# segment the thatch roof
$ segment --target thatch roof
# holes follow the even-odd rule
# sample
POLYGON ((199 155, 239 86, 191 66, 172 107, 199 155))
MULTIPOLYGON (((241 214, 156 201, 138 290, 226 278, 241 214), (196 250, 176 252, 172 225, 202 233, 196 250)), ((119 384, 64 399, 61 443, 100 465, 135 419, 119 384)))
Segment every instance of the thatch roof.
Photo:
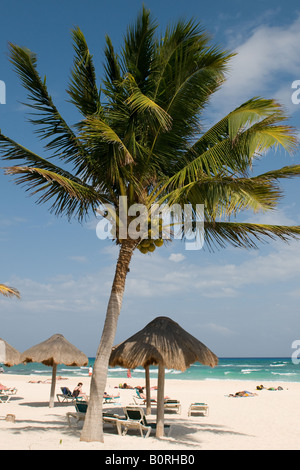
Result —
POLYGON ((42 363, 48 366, 52 366, 56 364, 64 364, 68 366, 84 366, 88 364, 88 359, 86 355, 76 347, 66 340, 62 334, 55 334, 45 341, 30 348, 21 354, 21 362, 37 362, 42 363))
POLYGON ((133 369, 139 366, 145 367, 162 363, 165 367, 183 371, 187 369, 190 365, 197 361, 205 365, 213 367, 218 364, 218 357, 197 339, 180 327, 179 324, 167 317, 157 317, 144 328, 125 341, 113 348, 110 358, 109 364, 113 367, 118 365, 125 368, 129 368, 133 369))
POLYGON ((4 364, 5 366, 10 367, 20 363, 20 353, 14 348, 4 340, 0 338, 0 363, 4 364))

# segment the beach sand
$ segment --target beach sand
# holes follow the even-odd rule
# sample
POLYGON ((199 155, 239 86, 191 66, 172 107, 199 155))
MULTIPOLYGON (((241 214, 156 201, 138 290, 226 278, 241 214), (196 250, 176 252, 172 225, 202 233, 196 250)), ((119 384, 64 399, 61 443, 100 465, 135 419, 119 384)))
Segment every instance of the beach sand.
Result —
MULTIPOLYGON (((153 434, 147 439, 141 438, 137 431, 129 431, 126 436, 119 436, 113 426, 106 424, 104 428, 104 443, 94 443, 79 442, 82 424, 69 426, 65 413, 76 410, 73 404, 55 402, 54 408, 49 408, 50 383, 29 383, 30 380, 49 380, 49 377, 28 376, 0 374, 0 383, 10 387, 16 387, 18 391, 7 404, 0 404, 0 450, 108 450, 165 450, 171 452, 187 450, 192 452, 202 450, 300 450, 300 383, 272 382, 263 383, 267 387, 275 387, 282 386, 283 391, 256 390, 257 382, 247 381, 219 380, 192 381, 182 380, 166 380, 165 395, 180 400, 182 407, 181 414, 165 412, 165 423, 171 425, 168 435, 158 440, 153 434), (209 406, 209 416, 198 415, 188 416, 188 407, 191 402, 206 402, 209 406), (241 390, 247 390, 257 393, 256 397, 233 398, 227 396, 241 390), (8 414, 15 414, 15 422, 10 422, 5 419, 8 414)), ((103 405, 105 409, 123 415, 122 405, 132 403, 133 390, 121 390, 120 403, 103 405)), ((75 378, 71 377, 64 380, 57 380, 56 393, 60 393, 60 386, 67 386, 72 390, 80 380, 83 384, 83 391, 89 393, 90 377, 75 378)), ((121 379, 108 379, 106 392, 117 391, 114 387, 120 383, 121 379)), ((126 381, 133 386, 145 384, 132 378, 126 381)), ((155 421, 155 405, 148 420, 155 421)), ((150 385, 155 386, 157 381, 152 380, 150 385)))

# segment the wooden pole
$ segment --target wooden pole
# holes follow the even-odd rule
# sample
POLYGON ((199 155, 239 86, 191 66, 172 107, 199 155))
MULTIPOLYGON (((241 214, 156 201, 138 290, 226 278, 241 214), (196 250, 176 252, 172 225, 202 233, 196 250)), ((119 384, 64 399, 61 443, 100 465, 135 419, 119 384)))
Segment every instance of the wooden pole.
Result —
POLYGON ((160 438, 164 436, 164 390, 165 372, 165 368, 163 363, 159 363, 158 370, 158 374, 157 397, 157 416, 156 437, 160 438))
POLYGON ((150 375, 149 366, 146 366, 145 368, 145 372, 146 390, 146 415, 152 414, 151 413, 151 401, 150 382, 150 375))
POLYGON ((54 364, 52 370, 52 379, 51 386, 50 397, 49 408, 55 407, 54 406, 54 396, 55 394, 56 378, 57 364, 54 364))

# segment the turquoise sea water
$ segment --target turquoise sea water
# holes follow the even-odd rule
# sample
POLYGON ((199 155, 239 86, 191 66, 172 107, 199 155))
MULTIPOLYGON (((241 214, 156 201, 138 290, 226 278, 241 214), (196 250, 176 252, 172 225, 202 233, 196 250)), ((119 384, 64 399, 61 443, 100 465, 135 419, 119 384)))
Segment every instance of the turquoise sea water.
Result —
MULTIPOLYGON (((290 358, 220 358, 218 366, 213 369, 196 363, 184 372, 171 369, 166 369, 166 379, 195 380, 229 379, 232 380, 254 380, 260 383, 265 381, 278 382, 300 382, 300 365, 294 364, 290 358)), ((38 363, 34 363, 25 365, 21 364, 8 368, 4 366, 5 374, 16 374, 25 375, 32 374, 37 376, 46 375, 51 376, 52 370, 51 368, 38 363)), ((58 366, 57 375, 69 377, 81 377, 88 376, 88 367, 94 365, 94 358, 89 358, 89 364, 85 367, 68 367, 64 365, 58 366)), ((127 373, 126 369, 117 367, 115 368, 109 368, 108 377, 120 378, 120 382, 126 382, 127 378, 127 373)), ((132 378, 137 380, 137 382, 144 380, 144 369, 138 368, 132 371, 132 378)), ((150 367, 150 377, 157 378, 157 367, 150 367)))

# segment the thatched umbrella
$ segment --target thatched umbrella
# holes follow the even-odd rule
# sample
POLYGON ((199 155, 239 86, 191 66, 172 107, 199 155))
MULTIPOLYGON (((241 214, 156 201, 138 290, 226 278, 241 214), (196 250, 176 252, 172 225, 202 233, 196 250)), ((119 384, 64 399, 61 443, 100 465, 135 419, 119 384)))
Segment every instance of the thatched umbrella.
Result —
MULTIPOLYGON (((192 364, 197 361, 205 365, 213 367, 218 364, 218 358, 202 343, 179 326, 180 325, 167 317, 157 317, 144 328, 123 342, 113 348, 109 363, 112 367, 117 366, 134 369, 140 365, 146 369, 151 365, 158 365, 157 417, 156 437, 162 437, 164 433, 164 384, 165 368, 172 368, 178 370, 184 371, 192 364)), ((148 388, 146 397, 150 396, 148 388)))
POLYGON ((21 354, 21 362, 27 363, 30 362, 38 362, 53 368, 52 373, 52 377, 50 397, 49 407, 54 407, 54 400, 57 364, 64 364, 68 366, 84 366, 88 364, 88 359, 86 355, 76 347, 66 340, 62 334, 55 334, 45 341, 30 348, 21 354))
POLYGON ((10 367, 20 363, 20 353, 14 348, 4 340, 0 338, 0 363, 4 364, 5 366, 10 367))

